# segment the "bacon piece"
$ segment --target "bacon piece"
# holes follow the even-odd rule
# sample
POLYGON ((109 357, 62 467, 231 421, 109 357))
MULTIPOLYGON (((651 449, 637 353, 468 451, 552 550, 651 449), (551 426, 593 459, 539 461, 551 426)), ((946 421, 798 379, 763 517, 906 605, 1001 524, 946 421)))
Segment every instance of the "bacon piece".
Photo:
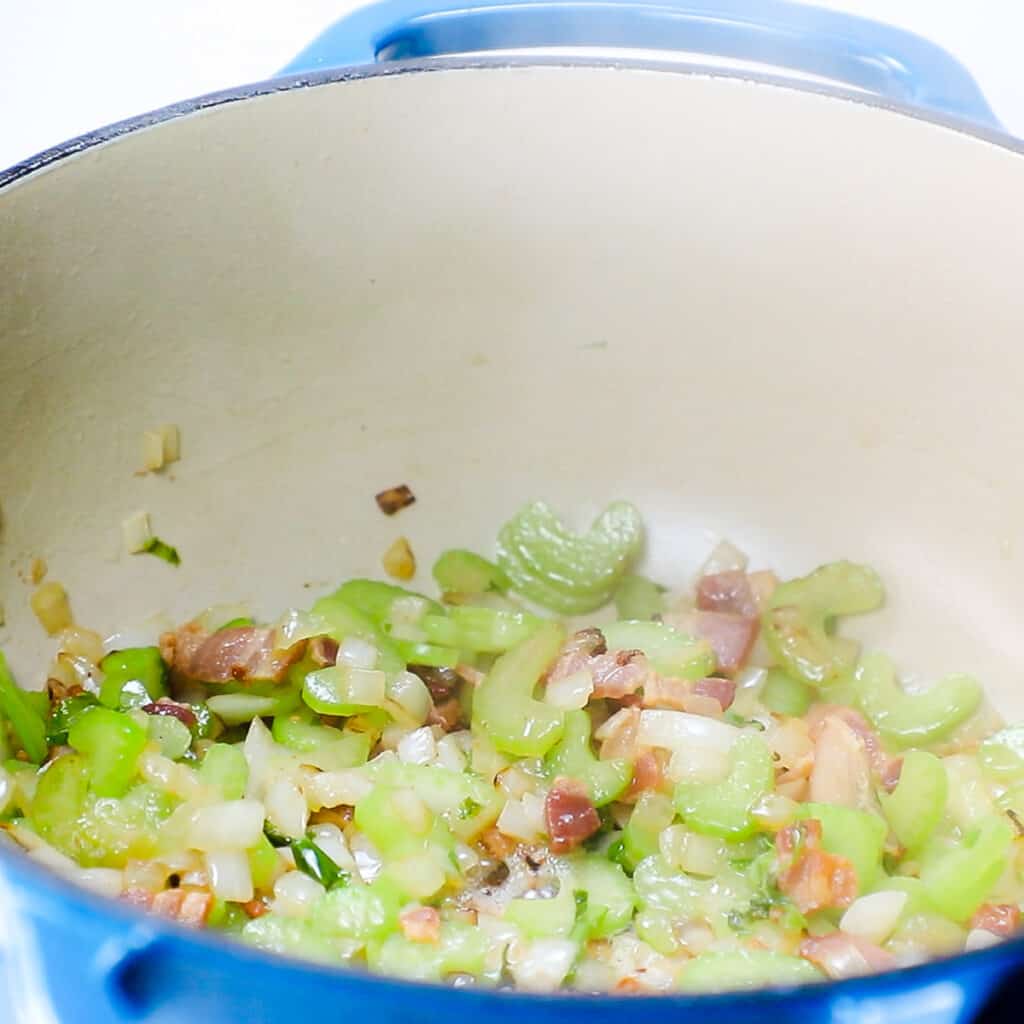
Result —
POLYGON ((1020 924, 1021 914, 1019 907, 1013 904, 1000 904, 984 903, 975 913, 971 919, 970 924, 971 929, 981 929, 1000 936, 1011 936, 1016 932, 1020 924))
POLYGON ((825 704, 815 704, 808 713, 807 718, 812 738, 816 739, 829 718, 839 718, 861 739, 867 751, 874 771, 881 777, 889 766, 890 757, 884 750, 879 737, 862 714, 853 708, 839 705, 825 704))
POLYGON ((256 898, 240 905, 242 909, 251 920, 262 916, 269 912, 269 908, 266 902, 260 898, 256 898))
POLYGON ((621 699, 634 694, 643 686, 650 675, 650 671, 642 652, 638 650, 625 650, 594 656, 587 665, 594 683, 593 697, 599 698, 621 699))
POLYGON ((718 703, 723 712, 731 706, 735 698, 736 684, 733 680, 717 677, 708 677, 697 680, 693 685, 692 690, 695 695, 710 697, 718 703))
POLYGON ((132 887, 121 892, 118 898, 122 901, 134 906, 137 906, 148 910, 153 905, 155 894, 152 890, 139 887, 132 887))
POLYGON ((779 863, 778 888, 790 898, 804 915, 828 907, 847 907, 857 895, 857 877, 853 864, 845 858, 829 853, 821 848, 822 825, 817 819, 807 819, 778 831, 776 838, 776 847, 779 863))
POLYGON ((817 733, 814 750, 814 764, 810 778, 810 800, 815 802, 836 804, 869 811, 875 809, 870 756, 862 738, 840 717, 832 716, 826 719, 817 733))
POLYGON ((411 941, 425 943, 436 943, 440 942, 441 926, 440 914, 437 909, 432 907, 422 906, 407 909, 401 912, 398 919, 400 928, 404 936, 411 941))
POLYGON ((654 707, 667 708, 675 710, 686 710, 686 704, 692 693, 692 688, 690 683, 684 680, 666 677, 651 673, 644 684, 642 701, 643 707, 654 707))
POLYGON ((161 916, 195 927, 203 927, 213 907, 214 898, 211 892, 200 889, 177 888, 162 891, 155 896, 152 903, 152 911, 161 916))
POLYGON ((719 669, 728 672, 733 672, 740 668, 749 655, 757 637, 759 622, 757 618, 745 617, 729 613, 710 611, 697 611, 695 619, 695 631, 699 637, 707 641, 715 653, 719 669))
POLYGON ((599 816, 589 797, 585 786, 577 780, 558 776, 549 791, 545 803, 545 818, 551 850, 556 853, 567 853, 599 830, 601 823, 599 816))
POLYGON ((880 778, 881 783, 886 792, 892 792, 898 784, 902 772, 903 758, 894 758, 889 761, 880 778))
POLYGON ((428 725, 438 725, 447 733, 455 731, 459 726, 462 716, 462 706, 455 697, 451 697, 433 706, 428 713, 426 721, 428 725))
POLYGON ((589 667, 589 662, 592 657, 607 653, 607 645, 603 634, 598 628, 589 628, 575 632, 563 648, 554 664, 547 674, 547 680, 552 681, 565 678, 589 667))
POLYGON ((800 944, 799 955, 823 969, 829 977, 837 980, 895 968, 899 963, 894 956, 880 947, 862 938, 837 931, 824 936, 809 937, 800 944))
POLYGON ((758 614, 758 606, 746 573, 741 570, 730 570, 701 577, 697 584, 696 599, 697 606, 699 610, 726 613, 746 618, 756 618, 758 614))
POLYGON ((495 828, 491 827, 481 833, 479 840, 489 855, 499 861, 504 861, 515 852, 518 846, 516 841, 506 836, 495 828))
POLYGON ((664 779, 661 762, 653 751, 646 751, 638 757, 635 763, 632 777, 629 787, 620 800, 629 803, 635 802, 643 792, 660 788, 664 779))
POLYGON ((403 483, 394 487, 388 488, 375 495, 375 500, 381 511, 390 516, 415 502, 415 496, 409 487, 403 483))
POLYGON ((185 679, 215 683, 263 681, 281 682, 290 667, 302 657, 306 644, 302 641, 285 650, 274 650, 275 630, 268 627, 245 626, 221 630, 210 635, 197 622, 189 622, 176 631, 163 634, 160 638, 161 654, 177 676, 185 679))
POLYGON ((409 666, 409 671, 419 677, 426 686, 434 702, 439 704, 450 698, 455 696, 463 679, 457 671, 451 668, 413 664, 409 666))
POLYGON ((191 729, 196 727, 197 719, 192 709, 187 705, 172 701, 162 697, 158 702, 142 705, 141 710, 148 714, 161 716, 174 717, 191 729))
POLYGON ((338 642, 329 636, 319 636, 311 639, 308 648, 308 654, 312 661, 320 667, 335 666, 339 647, 338 642))

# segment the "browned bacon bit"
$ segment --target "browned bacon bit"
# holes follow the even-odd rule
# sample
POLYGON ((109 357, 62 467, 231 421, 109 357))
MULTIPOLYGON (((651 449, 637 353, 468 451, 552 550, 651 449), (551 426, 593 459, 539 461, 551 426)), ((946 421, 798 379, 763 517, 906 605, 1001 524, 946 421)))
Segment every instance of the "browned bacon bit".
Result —
POLYGON ((462 718, 462 707, 457 698, 451 697, 446 700, 434 705, 428 713, 426 724, 439 726, 447 733, 455 731, 458 727, 462 718))
POLYGON ((884 775, 889 766, 890 758, 883 748, 879 737, 861 713, 853 708, 829 704, 820 704, 812 707, 807 716, 811 737, 816 740, 828 719, 837 718, 841 720, 859 737, 868 753, 873 770, 880 776, 884 775))
POLYGON ((903 758, 892 758, 887 764, 880 777, 880 781, 884 790, 891 793, 896 787, 900 779, 903 763, 903 758))
POLYGON ((399 926, 404 936, 411 941, 425 943, 438 943, 440 939, 441 920, 438 910, 432 907, 416 907, 403 910, 399 916, 399 926))
POLYGON ((971 919, 970 924, 971 929, 981 929, 1000 936, 1009 936, 1015 933, 1020 925, 1021 913, 1019 907, 1013 904, 999 904, 985 903, 977 910, 971 919))
POLYGON ((75 696, 84 692, 82 687, 76 683, 69 685, 55 678, 51 677, 46 680, 46 691, 51 702, 54 703, 65 698, 75 696))
POLYGON ((661 764, 656 755, 653 751, 646 751, 638 757, 634 765, 632 779, 626 792, 620 799, 628 803, 635 802, 644 791, 659 789, 663 782, 663 773, 661 764))
POLYGON ((697 611, 695 619, 695 630, 698 636, 708 642, 715 654, 718 666, 724 672, 733 672, 740 668, 749 655, 757 636, 759 621, 756 617, 745 617, 729 613, 710 611, 697 611))
POLYGON ((709 697, 717 701, 722 711, 727 710, 732 704, 735 698, 736 684, 733 680, 717 677, 708 677, 695 681, 692 688, 694 694, 709 697))
POLYGON ((189 706, 162 698, 158 702, 142 705, 141 710, 150 715, 173 717, 189 728, 195 728, 197 724, 197 719, 193 711, 189 706))
POLYGON ((652 672, 644 682, 642 704, 646 707, 668 708, 675 710, 685 710, 688 700, 692 693, 691 683, 680 679, 663 677, 652 672))
POLYGON ((221 630, 210 635, 197 622, 189 622, 176 631, 163 634, 160 638, 161 655, 175 674, 184 679, 214 683, 264 681, 281 682, 292 665, 301 658, 306 646, 303 641, 285 650, 275 650, 275 629, 267 627, 245 626, 221 630))
POLYGON ((758 614, 758 606, 746 573, 739 570, 731 570, 701 577, 697 585, 696 602, 699 609, 706 611, 721 612, 748 618, 756 618, 758 614))
POLYGON ((162 891, 155 896, 152 903, 152 912, 190 926, 203 927, 213 907, 214 898, 211 892, 200 889, 175 888, 162 891))
POLYGON ((568 641, 547 675, 547 682, 556 681, 567 677, 589 667, 591 659, 595 656, 604 654, 608 651, 603 633, 598 628, 588 628, 576 632, 568 641))
POLYGON ((621 650, 593 656, 586 667, 590 672, 594 684, 593 697, 598 698, 608 698, 620 700, 637 692, 645 683, 651 674, 643 653, 638 650, 621 650))
POLYGON ((137 887, 134 887, 123 890, 118 897, 122 901, 132 905, 147 909, 151 907, 154 901, 155 893, 148 889, 137 887))
POLYGON ((491 827, 485 830, 480 836, 480 842, 489 855, 499 862, 505 860, 514 853, 518 846, 516 841, 506 836, 495 828, 491 827))
POLYGON ((836 804, 869 811, 875 807, 875 802, 870 755, 862 738, 841 716, 828 716, 816 732, 814 747, 814 761, 809 783, 809 799, 814 802, 836 804))
POLYGON ((269 912, 269 908, 266 902, 261 899, 257 898, 241 904, 241 908, 249 918, 254 919, 262 916, 269 912))
POLYGON ((618 980, 614 988, 615 992, 621 994, 635 994, 643 991, 643 987, 635 976, 626 976, 618 980))
POLYGON ((335 666, 339 647, 338 642, 329 636, 318 636, 310 640, 307 652, 311 660, 319 667, 335 666))
POLYGON ((837 980, 894 968, 899 964, 892 954, 867 940, 837 931, 824 936, 807 938, 801 943, 799 954, 822 969, 829 977, 837 980))
POLYGON ((397 486, 386 489, 375 495, 376 502, 381 511, 390 516, 415 502, 416 497, 407 485, 402 484, 397 486))
POLYGON ((776 838, 776 847, 779 863, 778 888, 790 898, 801 913, 805 914, 829 907, 846 907, 855 899, 857 891, 856 870, 851 862, 845 858, 829 853, 821 848, 822 825, 817 819, 807 819, 778 831, 776 838))
POLYGON ((577 780, 558 776, 549 791, 545 803, 545 818, 551 849, 554 853, 567 853, 599 830, 601 824, 599 816, 588 795, 585 785, 577 780))
POLYGON ((439 703, 455 695, 462 680, 460 674, 452 668, 413 664, 409 664, 409 671, 419 677, 426 686, 433 700, 439 703))

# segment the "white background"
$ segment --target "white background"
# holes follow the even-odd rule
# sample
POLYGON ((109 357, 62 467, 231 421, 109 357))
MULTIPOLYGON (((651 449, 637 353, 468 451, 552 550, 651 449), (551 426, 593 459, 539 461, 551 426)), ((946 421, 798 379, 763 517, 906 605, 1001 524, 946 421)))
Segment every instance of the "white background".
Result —
MULTIPOLYGON (((0 0, 0 169, 57 142, 109 122, 208 91, 269 77, 331 22, 358 4, 351 0, 65 0, 0 0)), ((853 11, 918 32, 954 53, 974 75, 999 118, 1010 131, 1024 138, 1024 63, 1020 56, 1024 33, 1023 0, 820 0, 821 5, 853 11)))

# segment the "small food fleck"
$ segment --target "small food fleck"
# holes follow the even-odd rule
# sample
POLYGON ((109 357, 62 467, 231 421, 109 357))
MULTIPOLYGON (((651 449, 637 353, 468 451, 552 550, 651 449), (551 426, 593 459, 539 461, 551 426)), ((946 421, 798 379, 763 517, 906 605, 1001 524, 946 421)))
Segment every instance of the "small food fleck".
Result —
POLYGON ((139 511, 126 518, 122 523, 122 535, 125 548, 130 554, 136 554, 144 552, 152 537, 149 514, 144 511, 139 511))
POLYGON ((54 636, 71 625, 73 621, 67 594, 62 585, 55 581, 42 584, 35 592, 30 599, 31 608, 42 625, 49 635, 54 636))
POLYGON ((154 536, 146 544, 139 553, 148 553, 154 555, 172 565, 176 566, 180 565, 181 561, 180 556, 176 548, 168 544, 159 538, 154 536))
POLYGON ((390 576, 402 581, 411 580, 415 574, 416 568, 416 560, 408 540, 404 537, 400 537, 391 544, 382 557, 382 566, 390 576))
POLYGON ((34 585, 38 585, 46 576, 48 569, 46 561, 41 557, 37 556, 32 559, 29 572, 30 582, 34 585))
POLYGON ((165 424, 155 430, 144 431, 142 441, 143 466, 145 472, 155 472, 180 459, 180 432, 178 426, 171 424, 165 424))
POLYGON ((374 496, 380 510, 387 515, 393 515, 402 509, 414 503, 416 499, 410 488, 404 484, 386 489, 374 496))

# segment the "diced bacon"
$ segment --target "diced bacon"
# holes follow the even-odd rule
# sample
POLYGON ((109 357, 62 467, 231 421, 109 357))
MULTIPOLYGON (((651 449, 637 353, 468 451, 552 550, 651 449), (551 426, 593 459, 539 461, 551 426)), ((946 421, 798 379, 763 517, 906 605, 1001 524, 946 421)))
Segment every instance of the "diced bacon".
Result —
POLYGON ((612 652, 592 657, 587 666, 594 683, 593 697, 598 698, 620 699, 634 694, 643 686, 651 673, 642 652, 637 650, 612 652))
POLYGON ((242 909, 250 919, 254 919, 262 916, 269 912, 269 908, 266 902, 261 899, 257 898, 241 904, 242 909))
POLYGON ((741 667, 751 651, 757 637, 759 620, 727 613, 712 611, 698 611, 695 618, 695 630, 697 635, 708 642, 715 654, 719 669, 732 673, 741 667))
POLYGON ((518 846, 516 841, 506 836, 495 828, 491 827, 481 833, 479 841, 490 856, 499 861, 504 861, 515 852, 518 846))
POLYGON ((813 706, 808 713, 807 718, 812 737, 816 739, 828 718, 839 718, 861 739, 869 755, 873 770, 880 776, 884 774, 889 765, 890 757, 884 750, 879 737, 862 714, 853 708, 839 705, 819 704, 813 706))
POLYGON ((462 680, 461 676, 452 668, 421 665, 414 664, 409 666, 409 671, 416 675, 423 681, 435 703, 440 703, 456 695, 462 680))
POLYGON ((619 994, 633 994, 642 993, 644 989, 640 982, 635 976, 630 975, 621 978, 616 982, 613 991, 619 994))
POLYGON ((146 713, 152 715, 174 717, 191 729, 196 727, 197 719, 193 710, 188 705, 175 702, 162 697, 158 702, 142 705, 141 710, 146 713))
POLYGON ((174 632, 164 633, 160 639, 161 654, 177 676, 184 679, 214 683, 265 681, 281 682, 288 670, 303 654, 306 645, 303 641, 285 650, 276 650, 274 646, 276 630, 267 627, 245 626, 227 629, 209 634, 197 622, 189 622, 174 632))
POLYGON ((697 680, 693 685, 693 693, 696 695, 709 697, 717 701, 722 711, 727 710, 732 704, 735 698, 736 684, 733 680, 716 677, 707 677, 697 680))
POLYGON ((820 967, 829 977, 837 980, 895 968, 899 963, 893 955, 868 940, 837 931, 824 936, 809 937, 802 942, 799 951, 800 956, 820 967))
POLYGON ((308 654, 311 660, 319 667, 335 666, 339 647, 338 642, 331 637, 325 636, 311 638, 308 648, 308 654))
POLYGON ((901 776, 903 762, 903 758, 892 758, 888 762, 880 778, 882 786, 886 792, 892 792, 896 787, 901 776))
POLYGON ((711 697, 694 693, 690 693, 683 705, 682 710, 690 714, 716 718, 722 716, 722 708, 718 701, 711 697))
POLYGON ((133 887, 123 890, 119 897, 120 900, 129 904, 143 908, 148 909, 153 905, 154 899, 156 894, 151 890, 139 887, 133 887))
POLYGON ((567 853, 599 830, 601 824, 599 816, 589 797, 585 786, 577 780, 563 777, 558 777, 547 794, 544 810, 551 851, 558 853, 567 853))
POLYGON ((153 898, 152 909, 154 913, 190 926, 203 927, 213 907, 214 897, 209 891, 198 889, 178 888, 161 891, 153 898))
POLYGON ((644 683, 642 701, 643 707, 660 708, 666 708, 676 710, 686 710, 686 701, 690 698, 692 691, 691 684, 687 681, 674 678, 664 677, 652 672, 644 683))
POLYGON ((999 904, 985 903, 977 910, 971 919, 970 924, 971 929, 981 929, 1000 936, 1009 936, 1014 934, 1020 925, 1021 913, 1019 907, 1013 904, 999 904))
POLYGON ((439 943, 441 935, 441 920, 437 908, 423 906, 406 909, 399 914, 399 926, 404 936, 411 941, 423 943, 439 943))
POLYGON ((433 706, 430 710, 427 717, 427 724, 440 726, 447 733, 455 731, 459 726, 462 715, 462 708, 457 698, 451 697, 433 706))
POLYGON ((762 612, 766 607, 768 602, 778 585, 779 581, 775 573, 769 570, 761 570, 748 574, 747 581, 753 595, 758 612, 762 612))
POLYGON ((644 791, 659 790, 664 780, 662 765, 654 751, 646 751, 638 757, 634 765, 633 774, 629 787, 626 792, 621 798, 624 802, 633 803, 644 791))
POLYGON ((460 678, 472 686, 475 687, 479 686, 485 678, 485 674, 474 667, 460 663, 456 666, 455 671, 460 678))
POLYGON ((705 611, 721 612, 748 618, 755 618, 758 614, 758 607, 746 573, 740 570, 730 570, 701 577, 697 584, 696 601, 698 609, 705 611))
POLYGON ((817 819, 807 819, 780 830, 776 836, 776 848, 779 864, 778 885, 780 890, 792 900, 800 912, 805 914, 829 907, 846 907, 856 898, 858 885, 855 868, 846 858, 829 853, 821 848, 822 826, 817 819))
POLYGON ((569 640, 563 648, 554 664, 547 674, 548 681, 565 678, 589 667, 590 658, 604 654, 608 651, 603 633, 598 628, 588 628, 576 632, 569 640))
POLYGON ((810 778, 810 798, 813 802, 837 804, 864 810, 873 810, 875 805, 871 772, 871 759, 863 740, 839 715, 826 718, 817 731, 814 749, 814 764, 810 778))

